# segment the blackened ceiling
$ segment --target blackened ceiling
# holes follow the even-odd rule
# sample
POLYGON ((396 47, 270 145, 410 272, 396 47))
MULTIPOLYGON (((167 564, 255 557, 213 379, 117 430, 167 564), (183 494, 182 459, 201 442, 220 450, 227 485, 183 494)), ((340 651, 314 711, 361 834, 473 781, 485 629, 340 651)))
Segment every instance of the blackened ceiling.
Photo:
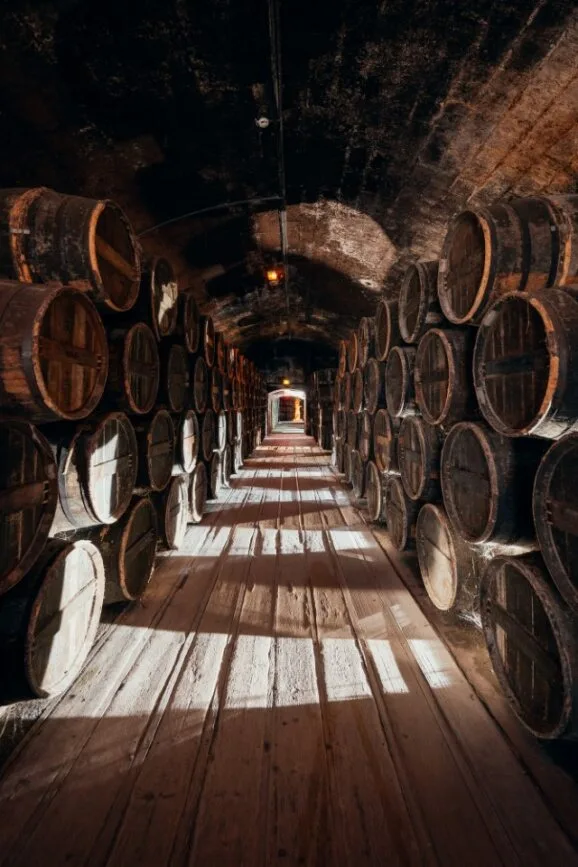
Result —
POLYGON ((330 363, 338 340, 363 314, 372 312, 380 293, 396 294, 400 273, 411 259, 436 256, 449 218, 460 207, 518 193, 575 189, 578 101, 575 62, 578 37, 574 2, 523 0, 446 0, 316 0, 207 0, 203 3, 181 0, 50 0, 7 4, 0 11, 0 183, 5 186, 46 184, 62 191, 113 198, 126 208, 148 254, 163 251, 174 260, 181 282, 195 287, 202 307, 214 314, 217 324, 263 366, 291 370, 330 363), (281 260, 279 208, 285 205, 287 225, 287 287, 265 288, 265 264, 281 260), (282 118, 278 112, 274 87, 280 67, 282 118), (192 211, 192 215, 151 231, 151 227, 192 211), (255 121, 262 116, 271 122, 262 130, 255 121))

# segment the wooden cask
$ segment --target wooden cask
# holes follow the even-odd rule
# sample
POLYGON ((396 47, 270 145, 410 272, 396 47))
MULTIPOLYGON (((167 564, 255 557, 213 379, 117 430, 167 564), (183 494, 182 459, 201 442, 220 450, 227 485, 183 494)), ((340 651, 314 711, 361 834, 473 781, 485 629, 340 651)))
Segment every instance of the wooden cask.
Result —
POLYGON ((387 301, 383 300, 378 303, 375 316, 375 356, 378 361, 386 361, 390 350, 392 347, 401 343, 401 338, 398 321, 398 303, 394 301, 387 301))
POLYGON ((216 425, 214 412, 209 408, 205 413, 203 418, 201 434, 202 455, 205 461, 209 462, 216 447, 216 425))
POLYGON ((489 424, 500 433, 509 436, 533 434, 547 439, 555 439, 578 428, 578 302, 561 289, 550 289, 534 295, 526 293, 512 293, 501 298, 488 312, 479 329, 474 352, 474 382, 480 409, 489 424))
POLYGON ((32 425, 25 421, 2 419, 0 426, 0 452, 4 458, 0 462, 0 540, 0 594, 4 593, 20 581, 36 562, 44 547, 53 521, 58 499, 57 467, 49 444, 41 433, 32 425))
POLYGON ((185 474, 173 477, 165 491, 154 495, 153 501, 156 508, 159 528, 159 537, 164 547, 168 550, 178 550, 182 547, 187 530, 189 506, 189 480, 185 474))
POLYGON ((578 434, 572 433, 553 444, 543 458, 534 480, 533 499, 533 512, 536 532, 545 563, 559 591, 569 606, 578 614, 578 434))
POLYGON ((344 377, 347 370, 348 347, 346 340, 340 340, 339 344, 338 365, 338 376, 342 378, 344 377))
POLYGON ((97 546, 102 554, 105 566, 106 583, 104 605, 139 599, 144 593, 153 573, 159 533, 157 513, 149 496, 140 497, 136 496, 122 518, 115 524, 90 531, 90 538, 97 546))
POLYGON ((179 300, 178 284, 172 266, 168 260, 163 257, 159 257, 152 260, 146 267, 143 272, 137 310, 141 317, 150 325, 157 340, 171 336, 175 331, 177 327, 179 300))
POLYGON ((201 321, 201 339, 203 356, 208 368, 213 368, 215 361, 215 332, 213 320, 211 316, 204 316, 201 321))
POLYGON ((199 356, 196 360, 193 373, 193 400, 195 410, 200 414, 204 413, 207 408, 209 392, 209 372, 205 361, 203 357, 199 356))
POLYGON ((343 379, 343 409, 347 411, 351 410, 352 406, 352 378, 350 372, 345 372, 343 379))
POLYGON ((189 490, 189 522, 195 524, 200 523, 204 514, 206 505, 208 489, 208 484, 206 466, 202 461, 199 461, 190 477, 189 490))
POLYGON ((359 499, 363 498, 365 494, 365 465, 358 450, 356 449, 352 449, 350 461, 351 461, 351 482, 355 496, 359 499))
POLYGON ((442 611, 455 611, 473 619, 479 615, 478 595, 480 576, 479 558, 471 546, 467 545, 452 528, 447 515, 442 506, 426 503, 420 509, 416 525, 416 545, 421 576, 428 595, 435 607, 442 611))
POLYGON ((373 419, 369 412, 365 411, 360 414, 358 429, 358 448, 363 462, 367 462, 373 455, 373 419))
POLYGON ((183 411, 188 401, 190 392, 190 380, 189 357, 185 348, 180 344, 174 343, 170 345, 161 345, 161 383, 160 398, 172 412, 179 413, 183 411))
POLYGON ((535 553, 520 557, 498 556, 489 563, 482 576, 480 592, 483 631, 493 667, 501 687, 520 722, 534 735, 543 739, 566 737, 575 738, 577 733, 577 662, 575 622, 550 580, 541 558, 535 553))
POLYGON ((109 334, 109 373, 106 385, 105 400, 107 404, 130 414, 148 414, 156 403, 160 379, 160 363, 156 339, 152 331, 145 323, 141 322, 130 327, 113 329, 109 334))
POLYGON ((231 410, 227 414, 227 444, 231 446, 235 443, 234 413, 231 410))
POLYGON ((366 466, 366 475, 365 484, 368 516, 371 522, 381 524, 385 524, 385 504, 384 491, 386 475, 381 473, 373 461, 369 461, 366 466))
POLYGON ((348 413, 342 409, 337 414, 337 424, 335 432, 338 437, 344 440, 347 435, 348 413))
POLYGON ((409 498, 415 501, 422 500, 434 500, 440 496, 440 459, 442 439, 439 429, 427 424, 424 420, 416 416, 407 416, 402 420, 398 437, 398 455, 400 474, 404 489, 409 498))
POLYGON ((508 544, 531 540, 534 535, 531 504, 533 482, 539 462, 546 449, 541 442, 530 438, 517 440, 503 437, 483 424, 461 422, 452 427, 443 445, 441 461, 441 482, 444 504, 452 524, 464 539, 473 543, 490 542, 508 544))
POLYGON ((195 354, 199 351, 200 341, 200 315, 196 301, 192 290, 188 289, 179 292, 178 301, 178 306, 177 325, 174 332, 182 338, 187 352, 191 354, 195 354))
POLYGON ((350 333, 347 343, 347 369, 352 374, 358 369, 359 363, 359 351, 357 331, 353 330, 350 333))
POLYGON ((129 311, 138 298, 140 275, 140 257, 139 246, 129 222, 121 209, 112 202, 59 194, 46 188, 4 190, 0 192, 0 273, 26 283, 37 282, 41 283, 56 282, 69 285, 89 295, 103 311, 116 312, 129 311))
POLYGON ((226 374, 226 365, 227 345, 222 332, 215 332, 215 364, 222 376, 226 374))
POLYGON ((233 408, 232 395, 232 384, 230 378, 227 376, 223 376, 222 381, 222 407, 227 413, 233 408))
POLYGON ((46 698, 61 694, 72 684, 82 669, 95 638, 102 610, 105 587, 105 570, 99 550, 87 540, 65 542, 61 540, 50 540, 39 559, 25 577, 3 597, 0 613, 0 656, 2 660, 3 688, 11 698, 35 697, 46 698))
POLYGON ((208 463, 208 498, 211 500, 216 500, 219 498, 222 488, 222 454, 214 450, 208 463))
POLYGON ((409 266, 405 272, 400 291, 399 306, 399 326, 401 335, 404 341, 411 344, 417 343, 430 328, 441 324, 444 318, 439 304, 437 292, 438 268, 438 261, 431 262, 418 262, 409 266))
POLYGON ((124 413, 114 412, 86 423, 73 430, 59 425, 47 430, 56 458, 58 470, 58 505, 51 530, 51 535, 101 524, 111 524, 118 520, 129 506, 136 481, 139 457, 136 434, 133 425, 124 413))
POLYGON ((233 451, 231 446, 227 444, 222 452, 221 471, 221 486, 229 489, 231 477, 233 473, 233 451))
POLYGON ((473 329, 450 330, 430 329, 420 341, 415 358, 414 376, 416 400, 425 420, 432 425, 448 425, 460 420, 475 418, 478 412, 472 377, 472 363, 474 340, 473 329))
POLYGON ((333 464, 337 471, 342 474, 344 471, 344 446, 345 444, 343 438, 336 436, 334 439, 334 447, 332 452, 333 464))
POLYGON ((353 411, 349 411, 348 415, 347 430, 347 442, 353 449, 357 448, 359 428, 359 416, 353 411))
POLYGON ((215 438, 216 442, 216 449, 222 453, 227 443, 228 437, 228 416, 223 410, 216 415, 216 434, 215 438))
POLYGON ((340 410, 343 405, 343 378, 337 377, 333 385, 333 406, 335 410, 340 410))
POLYGON ((352 376, 352 408, 355 413, 360 413, 363 408, 364 400, 364 380, 362 371, 359 367, 352 376))
POLYGON ((352 479, 352 456, 353 450, 350 444, 347 441, 344 446, 344 471, 345 481, 351 485, 352 479))
POLYGON ((238 350, 236 347, 228 345, 227 350, 227 359, 226 357, 227 375, 230 380, 235 380, 237 373, 237 366, 238 350))
POLYGON ((222 374, 216 365, 210 370, 210 385, 211 407, 217 415, 221 410, 222 402, 222 392, 223 388, 222 381, 222 374))
POLYGON ((417 414, 418 410, 415 397, 414 374, 416 351, 413 347, 392 347, 385 366, 385 387, 386 403, 388 411, 392 417, 397 418, 417 414))
POLYGON ((407 497, 399 476, 388 475, 384 477, 383 498, 384 520, 387 526, 390 539, 395 549, 399 551, 410 550, 415 548, 417 518, 420 508, 419 504, 407 497))
POLYGON ((5 413, 25 416, 34 421, 75 420, 84 418, 94 410, 104 391, 108 368, 108 351, 105 331, 100 316, 89 298, 77 290, 55 286, 25 285, 10 281, 0 281, 0 406, 5 413))
POLYGON ((386 409, 379 409, 375 415, 373 426, 373 453, 375 462, 377 467, 380 472, 397 472, 399 468, 397 445, 397 438, 399 430, 399 422, 396 420, 392 420, 386 409))
POLYGON ((187 410, 180 418, 175 426, 175 455, 172 473, 175 475, 190 474, 194 469, 198 459, 200 447, 200 435, 198 419, 194 410, 187 410))
POLYGON ((363 369, 370 358, 374 355, 375 347, 375 322, 373 318, 369 317, 362 317, 359 324, 357 333, 358 351, 358 361, 359 367, 363 369))
POLYGON ((162 491, 168 484, 171 478, 175 459, 175 431, 172 419, 168 411, 161 409, 148 419, 136 420, 135 427, 138 444, 139 463, 137 478, 137 485, 140 490, 162 491))
POLYGON ((385 367, 383 363, 378 361, 374 358, 369 358, 363 371, 364 389, 364 399, 365 407, 372 416, 376 412, 378 408, 385 406, 385 367))

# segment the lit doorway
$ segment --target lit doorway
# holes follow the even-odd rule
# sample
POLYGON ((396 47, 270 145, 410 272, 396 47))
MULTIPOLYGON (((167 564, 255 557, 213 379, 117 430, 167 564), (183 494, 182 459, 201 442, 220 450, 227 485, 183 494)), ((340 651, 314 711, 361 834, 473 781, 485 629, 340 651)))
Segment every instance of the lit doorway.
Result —
POLYGON ((305 392, 301 390, 284 388, 269 393, 268 400, 267 428, 269 433, 287 433, 303 434, 305 430, 307 409, 306 405, 305 392))

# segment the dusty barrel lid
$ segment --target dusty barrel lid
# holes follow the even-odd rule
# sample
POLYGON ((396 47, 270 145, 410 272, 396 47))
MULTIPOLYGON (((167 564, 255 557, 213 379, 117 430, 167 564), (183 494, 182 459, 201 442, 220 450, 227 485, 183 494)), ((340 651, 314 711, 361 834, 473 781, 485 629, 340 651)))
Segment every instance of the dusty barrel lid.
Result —
POLYGON ((210 461, 216 446, 216 432, 215 413, 209 408, 205 413, 203 419, 201 436, 203 457, 205 461, 210 461))
POLYGON ((442 438, 438 429, 426 423, 420 418, 416 416, 408 416, 403 419, 399 430, 398 441, 398 456, 400 473, 403 486, 408 497, 414 501, 432 499, 439 493, 439 472, 442 438))
POLYGON ((415 357, 414 368, 415 398, 425 420, 432 425, 447 425, 476 415, 476 408, 471 372, 473 345, 473 330, 446 330, 434 328, 428 331, 420 341, 415 357))
POLYGON ((220 413, 222 402, 222 392, 223 388, 222 381, 222 375, 218 367, 214 366, 211 370, 210 377, 211 407, 215 413, 220 413))
POLYGON ((219 452, 215 451, 211 457, 209 465, 209 498, 214 500, 218 499, 221 492, 222 484, 222 456, 219 452))
POLYGON ((385 370, 385 391, 387 408, 391 416, 397 418, 417 413, 417 406, 415 401, 414 370, 416 351, 413 347, 392 347, 387 360, 385 370))
POLYGON ((163 387, 164 397, 169 408, 172 412, 179 413, 184 409, 188 399, 190 387, 189 357, 183 345, 173 343, 163 354, 163 387))
POLYGON ((138 447, 133 425, 125 414, 114 412, 106 415, 98 422, 94 430, 85 438, 83 444, 85 460, 86 486, 91 508, 98 524, 110 524, 119 519, 129 506, 138 471, 138 447))
POLYGON ((442 322, 443 318, 437 296, 438 262, 418 262, 410 265, 405 272, 400 291, 399 306, 399 325, 402 338, 408 343, 417 343, 428 329, 442 322))
POLYGON ((196 360, 194 368, 193 381, 193 389, 194 407, 198 413, 204 413, 207 407, 208 399, 208 369, 205 361, 203 357, 199 356, 196 360))
POLYGON ((365 408, 373 415, 384 403, 384 377, 385 369, 383 363, 379 362, 374 358, 369 358, 364 368, 363 377, 364 396, 365 408))
POLYGON ((189 521, 197 525, 202 519, 205 509, 208 491, 208 483, 206 467, 203 462, 199 462, 190 477, 189 492, 189 521))
POLYGON ((178 305, 177 329, 184 339, 186 350, 191 354, 195 354, 198 352, 200 343, 200 314, 192 290, 189 289, 179 292, 178 305))
POLYGON ((376 465, 373 461, 368 461, 366 468, 365 486, 367 502, 367 511, 370 520, 375 523, 384 523, 384 517, 383 477, 376 465))
POLYGON ((157 399, 160 377, 160 363, 156 339, 152 331, 146 324, 141 322, 134 325, 125 333, 122 357, 122 371, 124 386, 124 390, 130 411, 137 414, 146 414, 152 410, 157 399))
POLYGON ((399 551, 415 548, 415 527, 419 508, 419 504, 409 499, 405 493, 400 477, 396 476, 388 476, 385 482, 383 494, 385 519, 392 544, 399 551))
POLYGON ((351 456, 351 480, 354 493, 356 497, 361 499, 365 494, 365 482, 366 478, 365 471, 365 466, 358 449, 352 449, 351 456))
POLYGON ((182 415, 176 427, 175 452, 175 464, 173 470, 174 475, 187 474, 192 472, 198 459, 200 444, 200 435, 198 419, 194 410, 189 410, 182 415))
POLYGON ((105 604, 119 600, 118 591, 125 600, 135 600, 142 596, 151 578, 154 568, 158 536, 158 521, 154 507, 149 497, 133 498, 133 503, 119 523, 110 528, 110 532, 114 532, 116 541, 114 547, 116 554, 117 579, 113 593, 107 574, 107 587, 105 597, 105 604))
POLYGON ((180 475, 173 478, 165 492, 159 495, 158 510, 160 519, 159 523, 164 544, 170 550, 177 550, 181 548, 186 534, 189 514, 189 481, 187 475, 180 475))
POLYGON ((398 470, 397 437, 397 433, 399 429, 399 423, 393 421, 385 409, 379 409, 375 415, 373 426, 373 451, 375 462, 380 472, 389 472, 398 470))
POLYGON ((420 569, 425 588, 430 599, 437 608, 444 611, 452 609, 456 601, 459 581, 457 557, 449 521, 443 508, 427 502, 419 511, 416 528, 416 544, 420 569))
POLYGON ((223 451, 226 445, 228 438, 228 419, 227 415, 224 411, 220 411, 216 417, 216 446, 219 452, 223 451))
POLYGON ((365 411, 360 414, 358 443, 358 447, 361 457, 364 462, 368 461, 373 455, 373 419, 369 412, 365 411))
POLYGON ((357 333, 358 347, 358 360, 359 366, 363 369, 369 359, 373 355, 374 349, 375 323, 373 318, 363 316, 360 320, 357 333))
POLYGON ((352 377, 352 408, 355 413, 360 413, 363 408, 364 400, 364 380, 362 371, 359 367, 355 371, 352 377))
POLYGON ((178 309, 178 284, 171 263, 163 257, 158 257, 151 262, 143 276, 141 295, 149 317, 154 334, 158 340, 169 336, 174 332, 177 325, 178 309))
POLYGON ((148 485, 154 491, 162 491, 170 481, 174 464, 175 442, 175 430, 171 416, 167 411, 161 409, 155 413, 153 417, 143 425, 137 426, 137 433, 139 438, 140 460, 141 471, 140 476, 141 485, 148 485))
POLYGON ((378 361, 386 361, 390 350, 394 345, 398 345, 401 341, 398 322, 398 302, 382 300, 377 305, 375 317, 375 356, 378 361))

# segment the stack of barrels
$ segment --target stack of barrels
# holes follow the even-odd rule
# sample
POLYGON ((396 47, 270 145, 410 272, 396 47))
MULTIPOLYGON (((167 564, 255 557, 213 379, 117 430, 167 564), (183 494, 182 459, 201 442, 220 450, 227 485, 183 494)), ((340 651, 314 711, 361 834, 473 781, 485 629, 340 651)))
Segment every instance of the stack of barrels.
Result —
POLYGON ((308 403, 308 431, 314 438, 321 449, 332 450, 333 434, 333 405, 334 385, 336 378, 335 369, 323 369, 313 372, 310 378, 307 391, 308 403))
POLYGON ((214 499, 260 440, 264 427, 266 392, 255 367, 215 331, 211 317, 200 315, 191 290, 179 290, 170 262, 159 257, 142 266, 139 246, 129 222, 115 203, 61 195, 45 188, 0 191, 0 440, 3 457, 0 472, 0 669, 3 694, 49 696, 62 692, 79 673, 95 637, 103 604, 139 599, 152 576, 157 548, 177 549, 182 545, 188 523, 201 521, 207 498, 214 499))
POLYGON ((358 330, 341 344, 334 403, 334 452, 336 466, 351 484, 357 497, 366 499, 370 520, 386 525, 392 545, 399 550, 416 549, 425 589, 436 608, 463 615, 482 629, 497 678, 515 713, 527 729, 540 738, 575 737, 578 732, 578 666, 576 618, 578 607, 578 196, 520 199, 458 214, 449 229, 438 261, 413 263, 404 274, 397 300, 380 300, 374 320, 362 320, 358 330))

